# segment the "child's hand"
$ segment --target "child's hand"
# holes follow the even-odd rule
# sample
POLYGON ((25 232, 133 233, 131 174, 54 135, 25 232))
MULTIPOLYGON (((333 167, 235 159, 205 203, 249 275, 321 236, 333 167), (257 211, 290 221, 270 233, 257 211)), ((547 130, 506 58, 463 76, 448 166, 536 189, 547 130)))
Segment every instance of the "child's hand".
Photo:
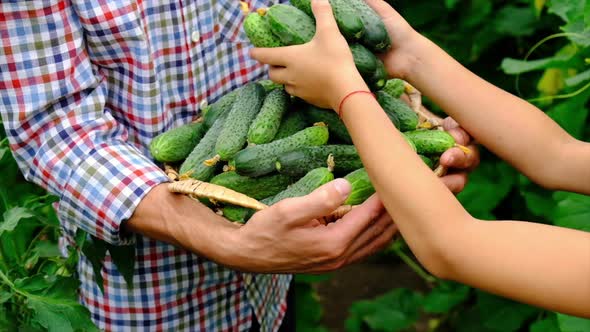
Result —
POLYGON ((367 4, 371 6, 381 17, 386 27, 392 42, 392 48, 385 54, 381 57, 387 69, 388 74, 392 77, 401 78, 407 80, 408 73, 416 62, 419 49, 418 41, 424 38, 412 28, 409 23, 386 2, 382 0, 366 0, 367 4))
POLYGON ((312 0, 312 7, 316 21, 316 34, 313 40, 308 43, 301 45, 276 48, 256 48, 251 51, 252 58, 271 66, 269 74, 271 80, 284 85, 287 92, 319 107, 336 109, 339 103, 346 94, 356 90, 369 90, 356 68, 348 45, 344 37, 340 33, 335 20, 328 0, 312 0))
POLYGON ((446 117, 443 122, 443 128, 453 136, 458 144, 465 146, 471 150, 471 153, 466 154, 458 148, 452 148, 448 150, 441 156, 440 164, 448 168, 449 173, 441 178, 442 182, 448 187, 451 192, 457 194, 463 191, 468 181, 469 173, 475 169, 480 164, 480 156, 478 148, 470 135, 451 117, 446 117))

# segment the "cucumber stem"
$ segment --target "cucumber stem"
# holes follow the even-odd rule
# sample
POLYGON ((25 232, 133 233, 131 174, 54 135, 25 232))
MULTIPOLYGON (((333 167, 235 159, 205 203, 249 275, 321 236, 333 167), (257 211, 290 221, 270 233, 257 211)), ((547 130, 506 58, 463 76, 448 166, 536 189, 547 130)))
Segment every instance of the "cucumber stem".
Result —
POLYGON ((255 11, 261 16, 265 16, 268 10, 267 8, 260 8, 255 11))
POLYGON ((223 167, 223 172, 228 172, 235 171, 235 166, 225 165, 223 167))
POLYGON ((249 5, 248 3, 244 1, 240 1, 240 7, 244 15, 248 15, 250 11, 249 5))
POLYGON ((327 161, 327 165, 330 172, 333 172, 335 167, 335 162, 333 154, 329 154, 327 161))
POLYGON ((459 144, 455 144, 454 147, 456 147, 463 151, 464 153, 468 155, 472 153, 470 149, 465 146, 459 144))
POLYGON ((211 167, 216 165, 221 159, 220 155, 215 155, 213 158, 206 160, 202 163, 206 166, 211 167))

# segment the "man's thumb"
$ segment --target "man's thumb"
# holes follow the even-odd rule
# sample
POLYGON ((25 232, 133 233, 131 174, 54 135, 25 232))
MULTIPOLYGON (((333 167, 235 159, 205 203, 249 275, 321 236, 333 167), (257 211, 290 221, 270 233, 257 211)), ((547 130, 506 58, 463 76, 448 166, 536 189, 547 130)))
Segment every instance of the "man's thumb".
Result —
MULTIPOLYGON (((278 213, 278 218, 286 220, 295 225, 302 223, 306 223, 311 220, 323 217, 328 215, 342 205, 350 193, 351 189, 351 185, 346 179, 336 179, 318 188, 308 195, 300 197, 286 199, 268 208, 268 212, 275 210, 273 214, 278 213)), ((266 212, 266 209, 261 212, 266 212)))

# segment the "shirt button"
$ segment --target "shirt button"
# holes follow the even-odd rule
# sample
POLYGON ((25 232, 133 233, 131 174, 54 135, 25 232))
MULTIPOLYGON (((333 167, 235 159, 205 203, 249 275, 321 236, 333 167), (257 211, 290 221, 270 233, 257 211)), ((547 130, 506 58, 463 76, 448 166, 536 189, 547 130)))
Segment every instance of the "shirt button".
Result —
POLYGON ((192 42, 197 43, 200 39, 200 33, 198 31, 194 31, 191 36, 191 38, 192 42))
POLYGON ((201 101, 199 105, 199 109, 202 110, 204 110, 208 105, 208 103, 206 99, 205 99, 201 101))

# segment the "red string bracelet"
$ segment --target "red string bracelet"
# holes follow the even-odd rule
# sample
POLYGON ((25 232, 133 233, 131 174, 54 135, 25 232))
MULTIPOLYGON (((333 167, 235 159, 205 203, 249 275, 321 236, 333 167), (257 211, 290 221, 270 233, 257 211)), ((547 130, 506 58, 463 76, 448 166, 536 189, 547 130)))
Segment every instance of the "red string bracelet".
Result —
POLYGON ((345 101, 350 97, 356 94, 368 94, 372 96, 374 98, 376 98, 375 94, 372 92, 370 91, 360 90, 358 91, 354 91, 346 95, 342 100, 339 105, 337 113, 340 118, 341 118, 342 107, 345 101))

